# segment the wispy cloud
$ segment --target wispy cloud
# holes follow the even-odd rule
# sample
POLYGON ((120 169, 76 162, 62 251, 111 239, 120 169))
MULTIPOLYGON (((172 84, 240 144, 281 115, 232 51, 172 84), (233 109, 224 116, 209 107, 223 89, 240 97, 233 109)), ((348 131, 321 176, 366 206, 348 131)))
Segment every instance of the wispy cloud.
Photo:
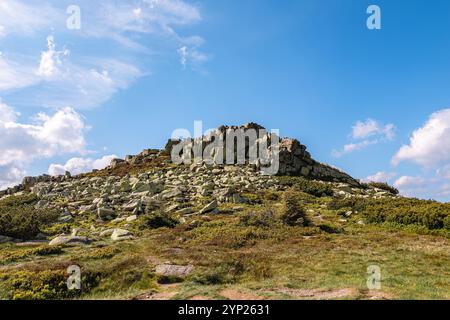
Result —
POLYGON ((63 14, 47 3, 43 2, 39 3, 36 1, 3 0, 0 3, 0 37, 23 35, 32 35, 44 28, 48 28, 57 23, 61 23, 64 18, 63 14))
POLYGON ((388 124, 384 125, 377 121, 372 119, 367 119, 365 122, 358 121, 352 126, 352 130, 350 136, 353 141, 345 145, 339 150, 334 149, 331 154, 335 157, 340 157, 347 154, 357 151, 365 149, 370 146, 384 142, 394 140, 395 136, 395 130, 396 128, 394 124, 388 124))
MULTIPOLYGON (((199 35, 183 29, 201 21, 202 17, 199 6, 180 0, 108 0, 102 1, 80 0, 75 3, 81 8, 81 30, 69 30, 66 26, 68 15, 63 3, 58 0, 27 1, 23 0, 0 0, 0 45, 14 39, 16 46, 8 48, 2 47, 0 54, 0 97, 5 101, 16 101, 15 105, 43 108, 52 107, 53 111, 40 114, 34 121, 18 122, 18 112, 4 103, 0 105, 0 188, 15 182, 25 174, 27 168, 36 160, 62 154, 83 153, 86 144, 84 133, 86 126, 78 110, 100 107, 118 92, 126 89, 139 79, 152 74, 152 61, 174 59, 179 48, 186 47, 186 55, 183 63, 191 69, 201 71, 200 65, 211 57, 200 49, 206 41, 199 35), (37 46, 39 39, 42 44, 37 46)), ((75 160, 67 164, 54 167, 54 171, 81 162, 75 160)), ((98 163, 91 159, 93 167, 98 163)))
POLYGON ((57 0, 33 5, 17 0, 5 0, 1 3, 0 18, 1 32, 5 37, 14 35, 39 37, 44 30, 54 29, 54 34, 47 35, 47 48, 39 50, 39 56, 19 56, 12 51, 0 56, 0 93, 10 93, 22 89, 20 99, 30 105, 53 107, 59 108, 68 105, 78 109, 84 109, 99 106, 111 98, 118 91, 124 89, 141 77, 153 73, 142 64, 146 59, 145 53, 164 55, 167 60, 178 50, 182 65, 196 71, 203 71, 201 65, 211 57, 199 49, 205 43, 203 38, 195 34, 180 36, 177 29, 202 21, 202 16, 198 7, 181 0, 154 0, 118 1, 108 0, 100 2, 82 0, 77 3, 81 9, 82 29, 74 31, 66 29, 65 21, 68 17, 57 0), (95 45, 101 51, 101 44, 111 40, 119 44, 118 50, 90 56, 81 56, 78 47, 91 39, 96 39, 95 45), (76 40, 67 45, 63 39, 69 35, 76 40))

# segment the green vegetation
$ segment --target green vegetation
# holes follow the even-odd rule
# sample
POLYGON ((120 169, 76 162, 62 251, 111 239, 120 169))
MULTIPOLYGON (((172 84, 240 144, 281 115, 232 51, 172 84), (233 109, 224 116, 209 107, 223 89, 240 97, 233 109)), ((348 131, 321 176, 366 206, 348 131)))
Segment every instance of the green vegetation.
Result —
POLYGON ((0 235, 2 235, 25 240, 32 239, 40 232, 42 227, 50 222, 55 221, 58 216, 57 212, 40 209, 35 209, 34 204, 39 200, 33 195, 28 194, 23 196, 12 196, 0 201, 0 235))
POLYGON ((363 213, 367 222, 372 223, 382 223, 386 222, 404 225, 411 225, 422 226, 430 230, 445 229, 450 230, 449 226, 450 216, 450 204, 445 204, 432 201, 427 201, 415 199, 405 198, 364 199, 360 198, 346 198, 344 199, 334 199, 328 204, 328 208, 335 210, 350 210, 363 213))
MULTIPOLYGON (((306 299, 370 299, 374 298, 397 299, 450 299, 450 250, 450 204, 394 197, 378 199, 353 197, 342 198, 334 197, 330 185, 297 177, 280 177, 286 190, 268 191, 263 190, 244 195, 250 202, 242 204, 219 204, 220 214, 185 216, 186 222, 181 224, 179 217, 156 210, 139 217, 135 225, 127 228, 135 233, 136 241, 112 242, 106 238, 85 246, 50 247, 46 245, 32 245, 0 244, 0 299, 131 299, 141 296, 186 299, 202 297, 217 299, 229 298, 306 299), (185 277, 155 274, 155 265, 167 264, 194 265, 192 273, 185 277), (382 290, 375 292, 366 289, 367 267, 374 264, 380 266, 382 273, 382 290), (67 290, 68 265, 79 265, 82 271, 82 291, 67 290), (349 291, 343 296, 332 295, 337 290, 349 291)), ((38 200, 35 196, 25 195, 0 200, 0 234, 29 240, 42 230, 52 234, 69 231, 75 226, 87 229, 96 221, 79 215, 73 223, 54 223, 57 214, 34 209, 38 200)), ((104 228, 123 226, 112 222, 106 222, 104 228)), ((182 205, 196 207, 191 202, 182 205)))
POLYGON ((307 226, 309 223, 304 209, 299 201, 297 193, 292 191, 287 191, 284 195, 284 208, 281 216, 281 220, 286 224, 291 226, 298 225, 303 226, 307 226))
POLYGON ((164 228, 164 227, 168 228, 172 228, 176 226, 179 222, 179 221, 167 213, 159 211, 157 211, 157 212, 145 215, 143 219, 141 221, 140 228, 143 229, 149 228, 153 229, 164 228))
POLYGON ((380 189, 388 192, 394 195, 398 195, 399 194, 399 190, 394 187, 391 186, 386 183, 380 182, 370 182, 366 184, 363 184, 363 187, 371 187, 380 189))
POLYGON ((9 273, 0 273, 0 281, 4 282, 3 286, 9 289, 5 298, 16 300, 40 300, 63 299, 74 298, 89 291, 92 287, 97 285, 97 280, 96 276, 88 272, 83 272, 81 280, 82 286, 82 290, 69 290, 67 284, 68 274, 66 269, 59 269, 55 270, 32 270, 34 271, 22 270, 16 271, 9 273))
POLYGON ((318 197, 329 196, 333 196, 333 191, 330 185, 326 183, 317 181, 313 181, 300 177, 283 176, 278 178, 278 180, 281 185, 284 186, 292 187, 294 190, 299 191, 318 197))

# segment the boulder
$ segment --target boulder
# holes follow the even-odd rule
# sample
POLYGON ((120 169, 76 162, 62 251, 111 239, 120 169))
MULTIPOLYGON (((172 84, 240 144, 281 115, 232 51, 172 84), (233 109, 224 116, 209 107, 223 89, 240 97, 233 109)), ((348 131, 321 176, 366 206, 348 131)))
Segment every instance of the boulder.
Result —
POLYGON ((132 222, 136 220, 137 220, 138 216, 137 218, 137 215, 132 215, 126 218, 126 222, 132 222))
POLYGON ((182 278, 185 277, 191 273, 194 267, 190 265, 183 266, 181 265, 161 264, 156 266, 155 271, 156 274, 164 276, 171 276, 178 277, 182 278))
POLYGON ((110 220, 112 220, 117 216, 114 210, 107 208, 103 207, 99 207, 97 211, 98 218, 105 221, 110 220))
POLYGON ((218 205, 217 201, 215 200, 214 200, 203 208, 201 210, 199 213, 202 214, 208 213, 213 211, 213 210, 217 209, 218 205))
POLYGON ((108 237, 106 236, 110 237, 113 234, 114 230, 115 229, 105 229, 107 230, 102 230, 104 231, 100 232, 99 236, 102 237, 108 237))
POLYGON ((50 241, 49 245, 51 246, 64 245, 81 245, 88 244, 91 242, 87 237, 77 236, 72 236, 60 235, 62 236, 57 236, 57 237, 50 241))
POLYGON ((114 229, 114 230, 111 236, 111 240, 115 241, 119 241, 128 240, 134 239, 134 237, 130 231, 123 229, 114 229))
POLYGON ((167 190, 166 190, 161 193, 161 197, 166 200, 167 199, 169 199, 177 197, 182 195, 182 191, 180 189, 176 188, 177 189, 167 190))
POLYGON ((175 213, 180 215, 184 215, 191 214, 195 211, 192 208, 188 207, 187 208, 183 208, 176 211, 175 213))

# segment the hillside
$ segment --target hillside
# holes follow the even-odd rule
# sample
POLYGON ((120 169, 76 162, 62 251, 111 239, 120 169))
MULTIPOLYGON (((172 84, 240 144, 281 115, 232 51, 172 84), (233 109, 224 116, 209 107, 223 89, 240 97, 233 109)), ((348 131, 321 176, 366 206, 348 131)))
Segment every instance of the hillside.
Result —
MULTIPOLYGON (((170 156, 174 143, 168 143, 165 150, 147 149, 137 155, 115 160, 105 169, 81 175, 26 177, 21 185, 0 192, 0 298, 5 299, 276 299, 347 299, 450 298, 450 204, 400 197, 396 189, 380 183, 362 183, 336 168, 314 160, 301 143, 294 139, 280 139, 280 170, 277 176, 264 175, 257 164, 223 165, 202 163, 174 165, 170 156), (81 290, 67 290, 68 266, 81 267, 81 290), (376 265, 381 269, 381 289, 367 289, 368 267, 376 265)), ((261 126, 250 124, 239 128, 247 129, 261 126)), ((222 132, 230 127, 225 126, 217 129, 222 132)))

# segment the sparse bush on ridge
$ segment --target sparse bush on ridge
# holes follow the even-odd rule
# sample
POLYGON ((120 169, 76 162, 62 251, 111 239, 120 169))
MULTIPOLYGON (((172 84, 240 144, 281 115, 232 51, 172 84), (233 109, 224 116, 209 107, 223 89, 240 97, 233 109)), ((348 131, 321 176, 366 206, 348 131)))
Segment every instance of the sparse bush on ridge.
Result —
MULTIPOLYGON (((367 185, 369 187, 377 188, 382 190, 387 191, 394 195, 398 195, 399 194, 399 190, 396 188, 386 183, 380 182, 370 182, 366 184, 365 185, 367 185)), ((364 183, 363 185, 364 186, 364 183)))
POLYGON ((325 183, 316 181, 308 180, 301 177, 282 176, 277 178, 281 186, 282 185, 292 187, 294 190, 303 192, 317 197, 328 196, 333 196, 333 191, 331 186, 325 183))

